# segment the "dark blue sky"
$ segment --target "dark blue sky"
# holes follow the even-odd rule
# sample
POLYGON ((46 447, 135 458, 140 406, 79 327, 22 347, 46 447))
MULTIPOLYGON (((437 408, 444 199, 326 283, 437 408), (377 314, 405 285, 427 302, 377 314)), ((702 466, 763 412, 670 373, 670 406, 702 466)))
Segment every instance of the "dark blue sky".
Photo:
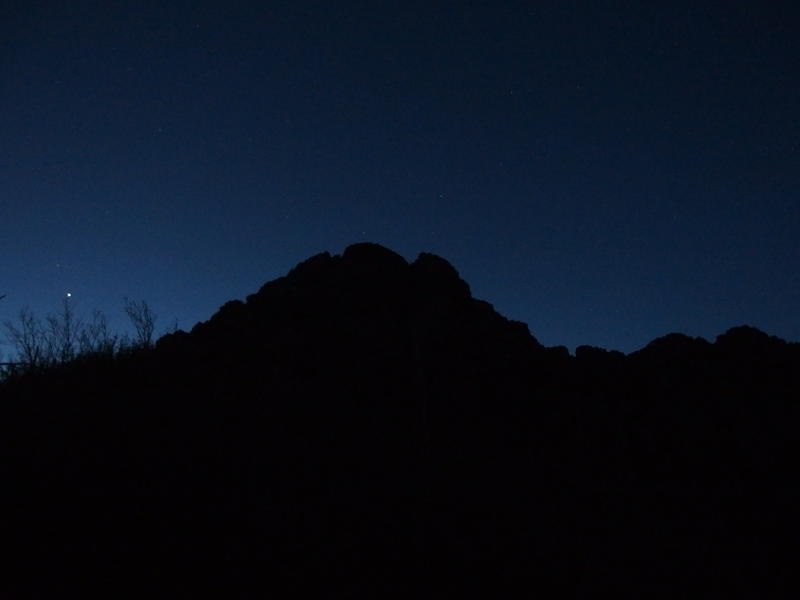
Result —
POLYGON ((385 244, 412 260, 422 250, 450 259, 478 297, 490 301, 504 315, 527 322, 533 334, 546 345, 585 343, 631 351, 672 330, 710 337, 743 322, 788 339, 800 341, 800 21, 795 3, 761 2, 289 2, 26 2, 0 14, 0 295, 0 319, 12 318, 22 304, 42 313, 54 310, 69 290, 80 312, 99 307, 121 322, 122 296, 147 299, 166 325, 175 318, 186 330, 231 298, 242 298, 312 254, 364 240, 385 244))

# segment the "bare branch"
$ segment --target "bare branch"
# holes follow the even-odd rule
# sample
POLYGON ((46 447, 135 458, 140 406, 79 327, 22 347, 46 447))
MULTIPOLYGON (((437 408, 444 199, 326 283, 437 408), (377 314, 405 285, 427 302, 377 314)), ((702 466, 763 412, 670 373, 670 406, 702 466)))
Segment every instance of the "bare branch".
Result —
POLYGON ((119 340, 118 336, 110 332, 107 319, 105 315, 102 311, 95 309, 92 314, 92 318, 91 322, 84 324, 79 333, 78 340, 78 346, 80 354, 92 354, 113 355, 118 346, 119 340))
POLYGON ((135 333, 135 345, 144 348, 148 348, 152 346, 153 342, 153 337, 157 316, 150 307, 144 300, 137 301, 126 298, 124 300, 124 309, 134 327, 135 333))
POLYGON ((26 363, 30 369, 42 366, 46 361, 47 335, 39 320, 30 309, 26 307, 20 310, 18 317, 18 325, 9 320, 4 322, 4 328, 8 339, 15 348, 18 361, 26 363))
POLYGON ((77 353, 80 334, 84 324, 76 316, 72 304, 68 298, 64 298, 61 313, 54 315, 50 315, 46 318, 47 328, 48 354, 52 362, 64 363, 73 359, 77 353))

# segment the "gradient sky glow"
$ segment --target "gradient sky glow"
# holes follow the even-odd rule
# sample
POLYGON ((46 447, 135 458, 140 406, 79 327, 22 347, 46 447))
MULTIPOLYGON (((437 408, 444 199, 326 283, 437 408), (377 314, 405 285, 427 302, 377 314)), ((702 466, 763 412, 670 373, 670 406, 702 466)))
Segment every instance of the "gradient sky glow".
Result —
POLYGON ((28 0, 3 9, 0 21, 0 282, 0 320, 12 318, 23 304, 42 314, 55 309, 68 291, 80 312, 100 308, 122 323, 122 296, 148 300, 165 328, 174 318, 186 330, 228 300, 245 296, 314 253, 366 240, 389 246, 412 261, 421 250, 447 257, 479 296, 508 317, 524 321, 545 345, 591 344, 630 352, 672 330, 712 338, 729 327, 747 323, 789 340, 800 341, 800 10, 795 2, 742 2, 272 2, 39 2, 28 0))

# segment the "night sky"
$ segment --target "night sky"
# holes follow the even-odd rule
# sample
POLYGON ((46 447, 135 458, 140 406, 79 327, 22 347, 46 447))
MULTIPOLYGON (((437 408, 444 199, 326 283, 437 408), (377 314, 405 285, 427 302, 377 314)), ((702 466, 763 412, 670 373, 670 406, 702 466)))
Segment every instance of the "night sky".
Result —
POLYGON ((745 322, 789 340, 800 340, 800 22, 796 2, 369 2, 29 1, 0 8, 0 296, 0 320, 13 318, 23 304, 40 314, 56 310, 68 291, 79 313, 100 307, 122 327, 122 297, 148 300, 164 329, 175 319, 184 330, 207 318, 225 301, 245 296, 318 251, 340 252, 353 242, 373 240, 413 260, 421 250, 447 257, 479 297, 506 316, 527 322, 533 334, 545 345, 591 344, 630 352, 673 330, 709 338, 745 322))

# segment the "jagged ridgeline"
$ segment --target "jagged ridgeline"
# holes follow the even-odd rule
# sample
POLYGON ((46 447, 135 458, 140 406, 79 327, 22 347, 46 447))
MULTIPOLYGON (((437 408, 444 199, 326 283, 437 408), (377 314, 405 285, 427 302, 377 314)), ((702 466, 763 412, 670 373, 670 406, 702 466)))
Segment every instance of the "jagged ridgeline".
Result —
POLYGON ((630 356, 582 345, 572 358, 563 347, 545 348, 522 324, 502 317, 486 302, 472 298, 469 287, 446 260, 425 252, 412 262, 381 246, 366 243, 349 246, 342 255, 318 254, 245 299, 228 302, 205 323, 162 337, 153 348, 105 360, 87 360, 6 380, 0 387, 4 481, 3 540, 12 557, 0 588, 5 597, 116 596, 141 585, 156 597, 187 596, 209 591, 241 598, 313 594, 330 598, 381 597, 402 590, 420 597, 498 593, 503 586, 524 586, 528 594, 595 595, 601 590, 632 595, 706 593, 751 589, 763 594, 786 585, 781 549, 796 543, 795 507, 800 348, 747 326, 733 328, 712 342, 671 333, 630 356))

